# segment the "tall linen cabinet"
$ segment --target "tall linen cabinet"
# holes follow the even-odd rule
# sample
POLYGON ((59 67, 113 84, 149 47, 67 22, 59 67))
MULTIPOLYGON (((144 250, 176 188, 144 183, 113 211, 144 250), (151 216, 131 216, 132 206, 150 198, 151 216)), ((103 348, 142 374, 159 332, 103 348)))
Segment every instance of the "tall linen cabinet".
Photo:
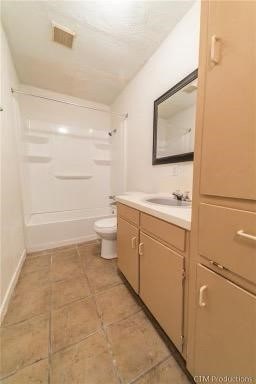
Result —
POLYGON ((256 1, 202 1, 199 75, 193 195, 189 295, 187 366, 192 375, 231 376, 235 375, 256 377, 256 203, 256 8, 256 1))

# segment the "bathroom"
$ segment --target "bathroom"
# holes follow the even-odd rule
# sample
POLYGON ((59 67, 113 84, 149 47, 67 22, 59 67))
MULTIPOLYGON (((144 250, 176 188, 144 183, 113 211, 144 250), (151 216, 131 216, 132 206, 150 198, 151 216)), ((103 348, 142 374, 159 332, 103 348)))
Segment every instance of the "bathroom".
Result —
POLYGON ((171 384, 237 382, 256 383, 256 178, 255 143, 256 122, 255 45, 256 1, 169 0, 17 1, 2 0, 1 5, 1 286, 0 316, 1 354, 0 382, 4 384, 98 384, 102 383, 171 384))

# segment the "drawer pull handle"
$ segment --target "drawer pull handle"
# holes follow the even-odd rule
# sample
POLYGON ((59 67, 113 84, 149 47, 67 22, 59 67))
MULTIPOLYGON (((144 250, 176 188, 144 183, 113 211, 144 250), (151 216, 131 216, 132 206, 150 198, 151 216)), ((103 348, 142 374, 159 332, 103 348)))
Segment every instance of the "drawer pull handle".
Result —
POLYGON ((219 42, 219 38, 215 35, 213 35, 211 39, 211 48, 210 52, 211 62, 216 65, 219 63, 219 58, 217 57, 216 46, 217 42, 219 42))
POLYGON ((242 230, 238 230, 237 233, 237 235, 251 240, 256 241, 256 236, 249 234, 245 232, 243 231, 245 230, 240 229, 242 230))
POLYGON ((135 249, 136 247, 137 240, 136 242, 137 238, 135 237, 134 236, 131 240, 131 243, 132 249, 135 249))
POLYGON ((142 256, 143 254, 143 249, 144 243, 140 243, 139 246, 139 255, 142 256))
POLYGON ((201 307, 205 307, 206 305, 206 303, 204 299, 204 294, 207 289, 207 286, 205 285, 203 286, 201 286, 199 290, 199 306, 201 307))

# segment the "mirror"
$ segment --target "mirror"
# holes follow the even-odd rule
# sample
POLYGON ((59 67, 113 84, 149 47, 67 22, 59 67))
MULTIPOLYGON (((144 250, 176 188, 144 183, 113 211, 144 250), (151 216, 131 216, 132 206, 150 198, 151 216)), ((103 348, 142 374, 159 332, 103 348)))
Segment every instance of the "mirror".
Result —
POLYGON ((191 161, 193 160, 194 146, 195 122, 196 107, 197 85, 198 70, 195 70, 181 81, 160 97, 154 103, 153 139, 153 157, 152 161, 153 165, 158 164, 191 161))

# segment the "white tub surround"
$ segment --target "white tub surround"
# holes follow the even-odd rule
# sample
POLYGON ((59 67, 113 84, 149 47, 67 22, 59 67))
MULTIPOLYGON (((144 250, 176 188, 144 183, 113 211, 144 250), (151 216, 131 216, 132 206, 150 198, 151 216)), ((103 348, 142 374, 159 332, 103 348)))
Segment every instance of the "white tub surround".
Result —
POLYGON ((94 223, 99 220, 104 218, 111 217, 112 208, 107 207, 106 208, 78 210, 61 212, 42 213, 38 214, 32 214, 26 226, 26 237, 27 251, 30 252, 54 248, 66 245, 76 244, 96 239, 98 238, 94 230, 94 223))
POLYGON ((168 206, 160 205, 146 201, 148 199, 155 197, 171 197, 171 194, 166 194, 161 193, 157 194, 149 194, 139 192, 126 195, 116 196, 116 200, 121 203, 136 209, 140 211, 151 215, 176 225, 183 228, 187 230, 191 230, 191 207, 182 207, 168 206))

